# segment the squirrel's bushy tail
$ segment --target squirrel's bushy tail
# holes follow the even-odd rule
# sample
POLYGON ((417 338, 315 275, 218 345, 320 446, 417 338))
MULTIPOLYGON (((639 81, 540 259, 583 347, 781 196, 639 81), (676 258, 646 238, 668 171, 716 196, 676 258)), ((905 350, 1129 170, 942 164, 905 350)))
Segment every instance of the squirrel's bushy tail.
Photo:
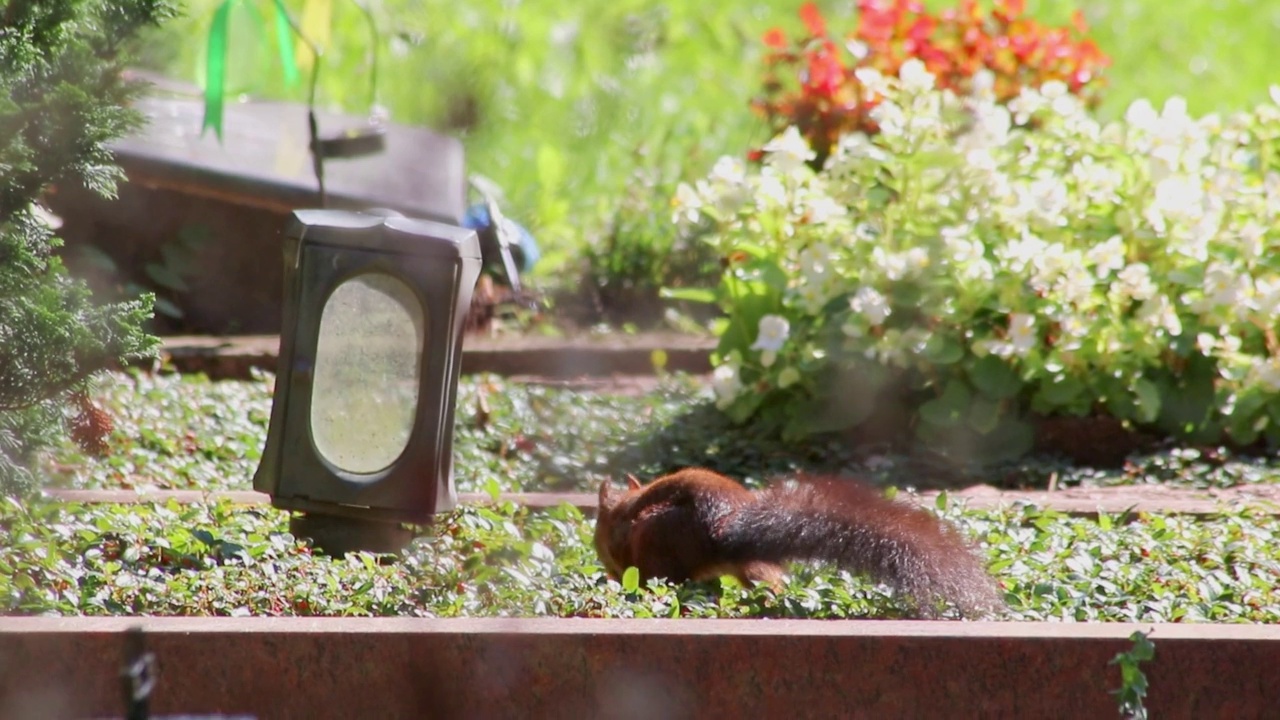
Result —
POLYGON ((937 616, 939 599, 955 605, 965 617, 979 616, 1001 605, 995 582, 959 531, 926 510, 886 499, 878 489, 846 478, 808 478, 778 484, 757 493, 755 502, 734 512, 720 527, 715 536, 727 559, 775 562, 798 561, 827 561, 890 585, 910 596, 922 616, 937 616))

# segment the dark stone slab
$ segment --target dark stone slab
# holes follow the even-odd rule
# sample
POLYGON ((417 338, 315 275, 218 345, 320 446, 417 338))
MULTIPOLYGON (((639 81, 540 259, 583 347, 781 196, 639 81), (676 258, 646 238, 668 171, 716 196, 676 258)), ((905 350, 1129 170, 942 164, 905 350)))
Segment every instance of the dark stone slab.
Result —
MULTIPOLYGON (((113 143, 112 150, 133 184, 170 190, 288 214, 292 209, 318 206, 319 196, 310 153, 306 106, 297 103, 260 101, 226 104, 223 142, 211 130, 202 134, 203 101, 195 97, 147 97, 136 104, 150 121, 141 132, 113 143)), ((362 157, 327 160, 324 168, 330 206, 352 208, 389 207, 415 217, 457 223, 465 210, 466 184, 463 149, 459 140, 423 128, 386 123, 384 151, 362 157)), ((321 137, 366 125, 365 117, 316 112, 321 137)))
MULTIPOLYGON (((70 270, 108 298, 132 282, 182 307, 182 318, 157 317, 158 332, 237 333, 279 333, 282 290, 282 237, 293 209, 319 207, 320 199, 310 157, 305 105, 269 101, 227 104, 224 140, 220 144, 212 131, 201 135, 203 106, 200 97, 180 95, 143 98, 137 105, 151 121, 139 134, 115 142, 111 147, 127 176, 116 200, 105 200, 74 185, 62 185, 47 199, 51 209, 65 221, 60 233, 67 243, 61 252, 70 270), (164 266, 177 273, 186 286, 178 290, 158 285, 145 269, 151 264, 164 266)), ((324 167, 330 207, 348 208, 389 207, 413 216, 455 223, 461 220, 467 199, 464 154, 460 141, 423 128, 387 123, 384 151, 369 156, 328 160, 324 167)), ((321 136, 333 135, 366 123, 362 116, 319 113, 321 136)))

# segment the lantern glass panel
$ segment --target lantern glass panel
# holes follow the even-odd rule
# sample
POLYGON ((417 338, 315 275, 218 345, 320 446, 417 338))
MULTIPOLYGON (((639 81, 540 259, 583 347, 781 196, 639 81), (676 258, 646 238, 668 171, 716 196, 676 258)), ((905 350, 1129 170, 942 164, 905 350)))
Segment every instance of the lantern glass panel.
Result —
POLYGON ((311 410, 311 431, 314 445, 322 457, 337 468, 353 474, 374 474, 387 468, 402 454, 410 438, 418 408, 422 350, 425 342, 426 320, 422 303, 408 285, 391 275, 371 272, 355 276, 336 287, 325 304, 320 322, 315 362, 311 410))

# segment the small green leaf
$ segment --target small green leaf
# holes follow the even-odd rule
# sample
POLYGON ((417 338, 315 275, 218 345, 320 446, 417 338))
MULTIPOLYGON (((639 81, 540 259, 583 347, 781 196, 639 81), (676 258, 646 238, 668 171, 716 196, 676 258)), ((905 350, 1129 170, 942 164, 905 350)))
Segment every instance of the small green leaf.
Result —
POLYGON ((622 586, 625 591, 631 593, 638 591, 640 582, 639 581, 640 575, 637 567, 631 566, 624 571, 622 578, 622 586))
POLYGON ((1048 381, 1042 382, 1037 393, 1036 399, 1045 413, 1068 406, 1084 393, 1086 386, 1081 380, 1068 376, 1059 376, 1048 381))
POLYGON ((145 266, 144 270, 148 277, 158 285, 165 288, 179 292, 185 292, 189 291, 189 287, 181 277, 166 266, 155 263, 149 263, 145 266))
POLYGON ((718 299, 718 295, 714 290, 705 288, 662 288, 660 291, 660 297, 667 299, 704 303, 715 303, 718 299))
POLYGON ((1159 415, 1162 407, 1160 389, 1156 384, 1145 378, 1139 378, 1134 384, 1135 405, 1137 412, 1136 419, 1142 423, 1152 423, 1159 415))
POLYGON ((955 339, 940 333, 934 333, 926 343, 923 354, 927 359, 936 364, 947 365, 959 362, 965 355, 965 348, 955 339))
POLYGON ((1002 413, 1002 408, 999 402, 980 396, 973 398, 969 408, 968 419, 968 426, 980 434, 987 435, 998 427, 1002 413))
POLYGON ((1014 369, 998 356, 992 355, 986 355, 975 360, 968 370, 968 375, 975 388, 981 393, 989 398, 998 400, 1011 397, 1018 393, 1022 386, 1022 381, 1014 369))
POLYGON ((968 384, 961 379, 952 379, 947 384, 942 394, 938 397, 924 403, 920 407, 920 416, 926 421, 936 426, 943 427, 950 427, 959 423, 963 417, 972 397, 972 393, 968 384))

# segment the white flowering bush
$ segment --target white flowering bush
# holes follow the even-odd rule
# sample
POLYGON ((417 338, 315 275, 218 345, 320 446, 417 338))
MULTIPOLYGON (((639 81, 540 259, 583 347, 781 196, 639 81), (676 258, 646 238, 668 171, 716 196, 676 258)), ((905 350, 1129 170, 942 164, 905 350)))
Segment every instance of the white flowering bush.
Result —
POLYGON ((1011 454, 1029 449, 1031 416, 1104 414, 1171 435, 1244 444, 1280 440, 1280 358, 1276 316, 1280 303, 1280 171, 1280 90, 1254 111, 1227 117, 1190 118, 1181 99, 1169 100, 1159 112, 1148 101, 1135 102, 1122 120, 1102 125, 1059 83, 1051 82, 1001 106, 977 82, 977 96, 961 98, 937 89, 922 63, 910 61, 895 79, 860 69, 859 79, 878 102, 873 112, 879 135, 847 134, 819 172, 806 165, 814 153, 793 128, 767 144, 759 167, 723 157, 704 181, 680 187, 674 202, 676 223, 699 225, 726 263, 716 292, 671 294, 720 302, 728 315, 720 328, 714 385, 718 405, 739 421, 756 415, 779 423, 792 438, 866 421, 876 390, 894 382, 913 398, 911 424, 925 442, 958 435, 987 439, 1011 454))

